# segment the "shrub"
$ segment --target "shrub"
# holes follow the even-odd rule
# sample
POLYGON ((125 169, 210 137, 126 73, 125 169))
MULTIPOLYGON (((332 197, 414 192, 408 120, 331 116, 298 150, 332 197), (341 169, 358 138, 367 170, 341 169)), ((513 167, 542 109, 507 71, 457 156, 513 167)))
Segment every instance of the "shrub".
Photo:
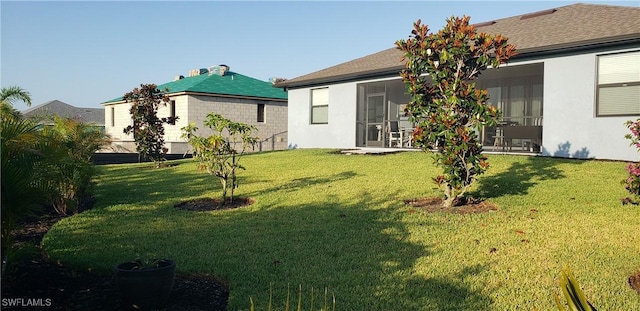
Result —
POLYGON ((43 129, 44 136, 46 140, 46 159, 39 167, 38 177, 45 181, 49 190, 49 200, 56 212, 62 215, 72 214, 87 206, 92 199, 93 184, 92 180, 96 173, 95 166, 91 161, 92 155, 102 147, 109 144, 110 139, 102 130, 85 123, 69 118, 54 117, 54 124, 43 129))
POLYGON ((209 174, 217 177, 222 185, 222 198, 225 203, 227 194, 230 189, 230 201, 233 202, 234 194, 234 189, 238 187, 236 173, 237 169, 245 169, 240 164, 240 159, 243 154, 256 144, 258 138, 253 136, 253 132, 257 130, 254 126, 239 122, 235 122, 215 113, 209 113, 203 123, 212 130, 213 134, 207 137, 196 135, 197 128, 193 122, 181 129, 183 132, 182 137, 187 139, 192 148, 193 156, 199 163, 199 168, 206 170, 209 174))
POLYGON ((434 156, 435 164, 443 169, 443 174, 434 178, 435 183, 444 191, 444 207, 451 207, 463 202, 464 195, 477 177, 485 172, 489 165, 485 156, 481 155, 482 147, 478 133, 482 126, 494 126, 499 116, 498 110, 494 107, 486 104, 488 92, 477 88, 474 80, 490 65, 496 68, 515 54, 515 47, 507 43, 507 38, 498 35, 494 36, 483 33, 476 33, 474 25, 469 25, 470 18, 466 16, 462 18, 453 17, 449 18, 444 28, 436 33, 429 33, 428 25, 422 25, 420 20, 416 21, 410 39, 396 41, 396 46, 405 53, 403 58, 407 60, 406 69, 400 72, 411 98, 406 110, 411 121, 415 123, 414 138, 416 145, 439 151, 434 156))
POLYGON ((160 105, 165 105, 170 100, 166 94, 167 90, 163 91, 159 90, 155 84, 141 84, 140 88, 135 88, 130 92, 126 93, 123 97, 125 101, 134 103, 129 110, 133 120, 133 125, 127 126, 124 130, 125 134, 133 133, 134 138, 136 145, 136 149, 140 155, 153 161, 156 168, 160 167, 161 162, 165 160, 165 156, 168 150, 164 146, 164 124, 174 123, 178 117, 158 118, 157 111, 160 105))
MULTIPOLYGON (((626 169, 629 175, 623 182, 626 188, 629 192, 630 196, 622 199, 623 204, 633 204, 637 205, 640 204, 640 162, 633 163, 627 163, 626 169)), ((631 133, 624 136, 631 141, 630 145, 635 147, 640 153, 640 118, 635 121, 628 121, 624 123, 629 129, 631 133)))
POLYGON ((11 244, 11 232, 15 227, 18 221, 24 217, 35 213, 46 200, 46 190, 42 179, 36 178, 36 168, 44 159, 41 132, 38 129, 38 125, 28 120, 22 120, 4 115, 0 123, 1 181, 1 220, 2 248, 0 252, 4 261, 11 244))

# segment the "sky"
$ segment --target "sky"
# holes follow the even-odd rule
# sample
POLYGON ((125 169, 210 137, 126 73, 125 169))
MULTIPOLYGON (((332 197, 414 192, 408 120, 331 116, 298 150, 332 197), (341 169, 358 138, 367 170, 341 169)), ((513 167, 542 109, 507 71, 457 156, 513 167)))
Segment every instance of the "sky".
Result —
MULTIPOLYGON (((441 29, 449 16, 471 16, 471 24, 529 13, 572 4, 576 2, 640 7, 640 1, 388 1, 94 1, 13 1, 1 0, 0 5, 0 87, 19 86, 30 93, 33 107, 52 100, 59 100, 77 107, 100 108, 102 103, 121 96, 142 84, 150 83, 161 84, 172 81, 176 75, 188 76, 189 70, 223 64, 229 65, 231 71, 265 81, 271 77, 294 78, 393 47, 396 40, 408 38, 414 22, 419 19, 434 31, 441 29)), ((21 102, 14 105, 19 111, 28 107, 21 102)))

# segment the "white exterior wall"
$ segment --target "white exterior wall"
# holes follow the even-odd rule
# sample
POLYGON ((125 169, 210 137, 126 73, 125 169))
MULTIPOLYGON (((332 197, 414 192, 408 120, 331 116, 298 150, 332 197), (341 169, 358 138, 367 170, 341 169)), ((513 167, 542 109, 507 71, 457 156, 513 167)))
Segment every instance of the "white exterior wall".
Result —
MULTIPOLYGON (((637 120, 639 116, 607 117, 596 117, 596 94, 597 78, 596 73, 597 55, 633 50, 632 49, 563 56, 540 60, 521 62, 511 62, 508 66, 512 67, 523 64, 544 62, 543 119, 543 155, 561 157, 608 159, 615 160, 638 161, 639 157, 636 149, 629 146, 630 141, 623 137, 630 132, 624 125, 625 120, 637 120)), ((355 136, 357 93, 357 84, 381 80, 379 79, 329 85, 329 124, 310 124, 311 89, 320 87, 293 89, 288 90, 289 106, 289 140, 290 148, 356 148, 355 136)))
POLYGON ((129 110, 130 110, 131 104, 125 103, 120 103, 118 104, 108 104, 104 106, 105 118, 105 132, 112 138, 112 150, 115 152, 130 153, 135 153, 136 149, 132 134, 124 134, 124 130, 127 126, 132 125, 132 121, 129 110))
POLYGON ((311 124, 311 89, 326 87, 324 86, 288 90, 289 111, 288 134, 289 148, 354 148, 356 143, 356 119, 357 83, 351 82, 332 85, 328 85, 329 91, 328 120, 328 124, 311 124))
POLYGON ((624 125, 625 121, 638 119, 638 116, 611 117, 596 117, 597 56, 606 53, 591 53, 553 58, 544 60, 544 93, 543 154, 550 156, 638 161, 639 156, 635 148, 629 147, 630 141, 623 137, 630 132, 624 125))

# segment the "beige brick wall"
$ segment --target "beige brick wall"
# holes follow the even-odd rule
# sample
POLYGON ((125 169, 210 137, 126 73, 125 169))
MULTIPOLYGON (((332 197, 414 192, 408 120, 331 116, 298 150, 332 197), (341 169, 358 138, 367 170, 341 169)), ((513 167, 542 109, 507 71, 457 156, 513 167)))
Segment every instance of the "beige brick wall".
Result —
MULTIPOLYGON (((214 112, 234 121, 254 125, 258 130, 256 134, 260 139, 263 151, 270 150, 280 150, 287 149, 288 145, 287 140, 287 104, 284 102, 268 101, 264 101, 252 99, 244 99, 217 97, 200 96, 189 96, 188 112, 190 122, 196 122, 200 135, 208 135, 211 133, 202 122, 209 113, 214 112), (258 104, 265 104, 265 122, 261 123, 257 123, 257 114, 258 104)), ((261 150, 258 144, 256 151, 261 150)))

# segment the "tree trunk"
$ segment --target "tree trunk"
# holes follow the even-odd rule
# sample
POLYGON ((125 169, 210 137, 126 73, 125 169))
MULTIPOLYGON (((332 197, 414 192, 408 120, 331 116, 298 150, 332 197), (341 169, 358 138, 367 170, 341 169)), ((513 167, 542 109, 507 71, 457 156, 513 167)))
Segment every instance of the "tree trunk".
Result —
POLYGON ((221 183, 222 189, 222 195, 223 203, 226 203, 227 189, 227 182, 226 178, 223 178, 221 177, 219 178, 221 183))

